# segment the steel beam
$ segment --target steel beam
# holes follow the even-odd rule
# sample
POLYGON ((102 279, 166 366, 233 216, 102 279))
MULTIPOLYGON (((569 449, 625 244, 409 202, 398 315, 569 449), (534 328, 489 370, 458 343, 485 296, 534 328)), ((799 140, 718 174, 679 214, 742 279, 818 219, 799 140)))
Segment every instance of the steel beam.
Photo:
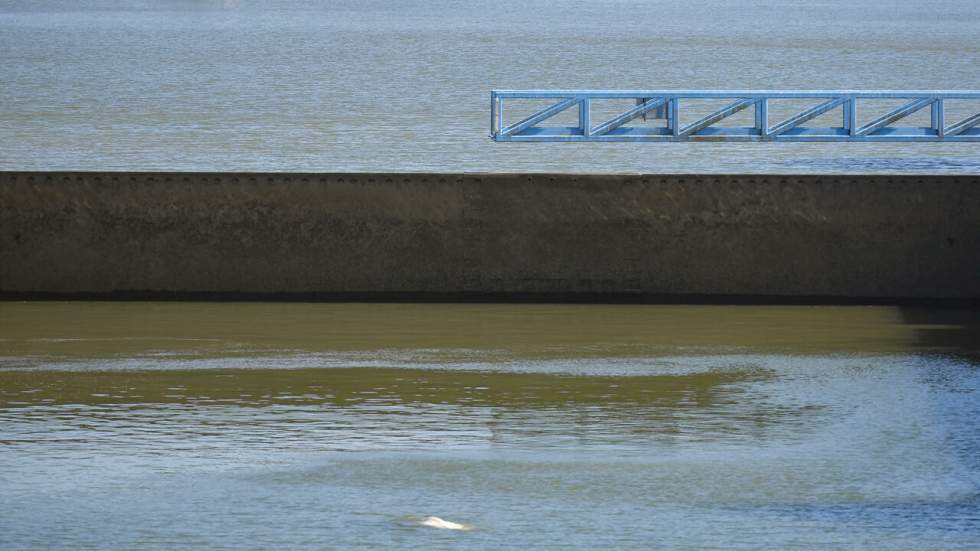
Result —
POLYGON ((923 141, 980 142, 980 91, 962 90, 888 90, 866 91, 842 90, 724 90, 716 91, 694 90, 675 91, 663 90, 493 90, 491 94, 491 137, 497 141, 824 141, 836 142, 857 141, 923 141), (504 126, 504 101, 554 99, 556 103, 516 123, 504 126), (591 101, 596 99, 633 99, 637 105, 595 127, 591 126, 591 101), (682 127, 678 121, 688 99, 725 99, 734 101, 723 108, 682 127), (769 119, 773 99, 823 99, 821 103, 797 113, 770 128, 769 119), (857 125, 858 103, 869 99, 905 99, 909 101, 900 107, 880 115, 861 127, 857 125), (975 100, 976 113, 948 126, 945 120, 945 100, 975 100), (579 109, 578 126, 543 127, 539 124, 576 105, 579 109), (752 106, 756 108, 754 125, 747 127, 726 127, 719 124, 735 113, 752 106), (896 127, 892 124, 931 105, 931 120, 929 127, 896 127), (838 106, 842 107, 841 126, 828 128, 804 126, 810 121, 838 106), (630 122, 656 109, 666 115, 666 126, 629 126, 630 122))

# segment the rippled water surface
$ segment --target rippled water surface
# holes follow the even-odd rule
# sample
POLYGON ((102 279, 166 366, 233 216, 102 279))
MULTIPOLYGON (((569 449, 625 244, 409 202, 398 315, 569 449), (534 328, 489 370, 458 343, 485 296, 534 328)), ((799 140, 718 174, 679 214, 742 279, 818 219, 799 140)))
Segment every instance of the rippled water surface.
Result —
POLYGON ((980 541, 980 319, 975 312, 872 307, 81 303, 0 303, 0 546, 7 548, 337 547, 467 548, 874 549, 977 549, 980 541), (418 524, 429 514, 473 526, 471 531, 445 531, 418 524))
MULTIPOLYGON (((918 172, 977 173, 980 169, 980 144, 493 144, 487 139, 491 88, 688 89, 980 89, 980 3, 966 0, 821 0, 741 0, 686 2, 651 0, 265 0, 0 0, 0 169, 142 169, 171 170, 724 172, 803 173, 918 172)), ((875 118, 871 109, 859 113, 860 123, 875 118)))

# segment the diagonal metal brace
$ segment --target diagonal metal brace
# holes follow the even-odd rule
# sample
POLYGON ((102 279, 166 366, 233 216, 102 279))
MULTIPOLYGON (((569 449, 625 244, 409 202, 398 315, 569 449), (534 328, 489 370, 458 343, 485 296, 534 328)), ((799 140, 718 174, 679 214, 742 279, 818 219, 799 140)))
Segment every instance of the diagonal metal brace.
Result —
POLYGON ((819 104, 796 115, 768 129, 767 135, 771 136, 775 136, 791 129, 801 124, 819 116, 845 103, 848 98, 833 98, 823 103, 819 104))
POLYGON ((959 134, 980 124, 980 112, 967 118, 944 129, 944 136, 953 136, 959 134))
POLYGON ((554 116, 563 111, 580 103, 580 98, 569 98, 551 106, 520 121, 500 131, 499 135, 513 135, 533 126, 542 121, 554 116))
POLYGON ((881 116, 856 130, 855 135, 862 136, 870 134, 925 107, 930 105, 937 100, 933 98, 922 98, 911 102, 881 116))
POLYGON ((689 136, 728 117, 729 116, 755 104, 757 100, 753 99, 741 99, 703 118, 680 129, 677 136, 689 136))
POLYGON ((591 135, 599 135, 604 134, 644 114, 665 104, 668 98, 660 97, 662 98, 654 98, 643 103, 608 121, 592 129, 591 135))

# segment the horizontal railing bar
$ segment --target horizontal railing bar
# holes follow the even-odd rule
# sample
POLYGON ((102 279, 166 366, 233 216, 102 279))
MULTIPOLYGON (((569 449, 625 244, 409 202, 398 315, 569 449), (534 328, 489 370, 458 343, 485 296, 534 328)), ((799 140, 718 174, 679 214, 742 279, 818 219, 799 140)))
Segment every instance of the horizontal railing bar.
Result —
MULTIPOLYGON (((801 142, 937 142, 935 134, 920 134, 910 135, 900 134, 857 136, 851 136, 845 133, 832 134, 814 133, 768 137, 748 132, 740 134, 728 133, 696 134, 682 140, 668 134, 663 134, 630 132, 621 134, 609 134, 586 137, 569 128, 566 132, 544 133, 529 135, 521 134, 503 137, 498 141, 523 142, 655 142, 663 143, 674 142, 720 141, 735 142, 780 142, 784 143, 801 142)), ((980 142, 980 133, 951 136, 942 141, 951 143, 960 142, 980 142)))
POLYGON ((980 99, 980 90, 494 90, 493 95, 503 98, 565 98, 573 96, 604 99, 665 97, 670 98, 754 98, 758 99, 771 98, 830 98, 834 97, 865 98, 885 98, 910 99, 931 96, 948 99, 980 99))

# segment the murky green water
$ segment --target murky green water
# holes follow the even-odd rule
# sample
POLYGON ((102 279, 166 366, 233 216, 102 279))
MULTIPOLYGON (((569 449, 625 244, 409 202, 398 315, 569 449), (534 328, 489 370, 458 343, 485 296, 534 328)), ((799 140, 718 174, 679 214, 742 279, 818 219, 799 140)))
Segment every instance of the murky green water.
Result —
POLYGON ((61 547, 398 548, 541 548, 800 549, 852 547, 874 549, 976 549, 980 544, 980 320, 977 313, 880 307, 806 307, 72 303, 0 303, 0 548, 61 547), (472 531, 447 531, 418 525, 428 514, 474 526, 472 531))

